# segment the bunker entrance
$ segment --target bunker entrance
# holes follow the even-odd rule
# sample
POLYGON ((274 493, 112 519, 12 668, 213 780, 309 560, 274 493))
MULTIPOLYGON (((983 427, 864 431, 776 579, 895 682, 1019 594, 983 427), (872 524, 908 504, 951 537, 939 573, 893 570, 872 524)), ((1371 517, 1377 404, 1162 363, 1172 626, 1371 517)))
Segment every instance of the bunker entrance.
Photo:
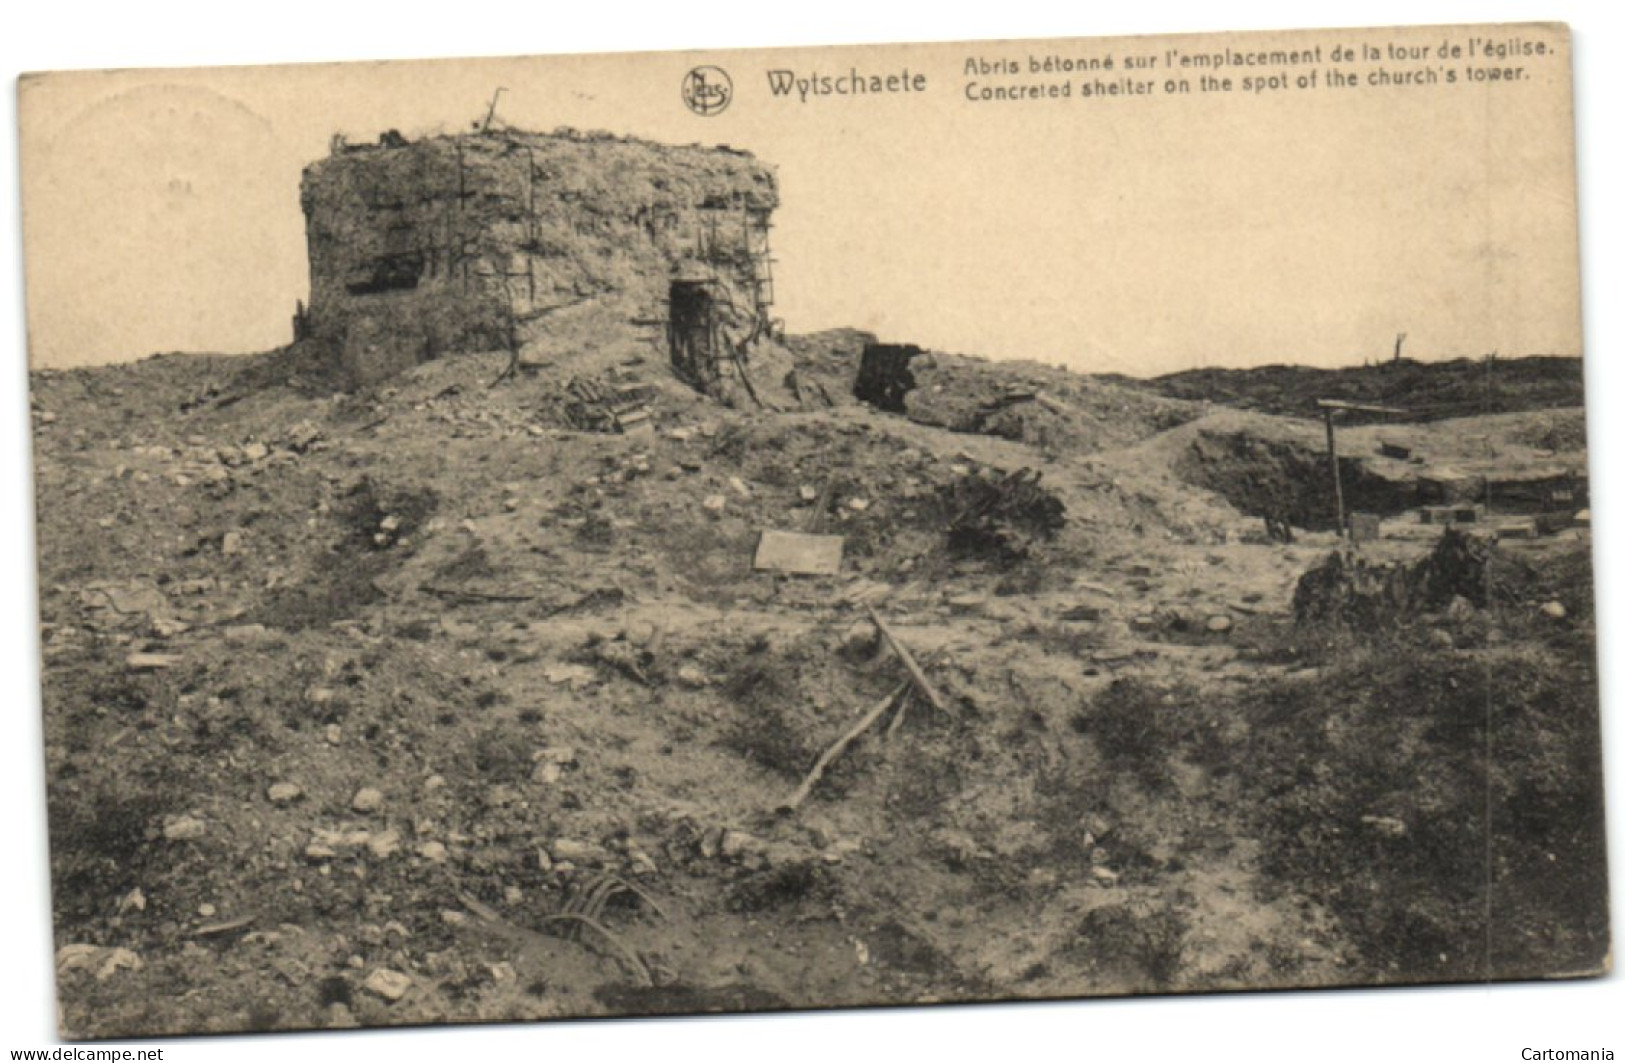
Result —
POLYGON ((717 301, 710 281, 673 281, 669 291, 668 340, 673 368, 681 378, 701 391, 711 391, 719 376, 718 363, 722 348, 717 301))
POLYGON ((916 387, 916 380, 909 366, 913 359, 923 353, 921 347, 910 345, 870 343, 862 351, 858 374, 853 389, 855 397, 884 411, 904 414, 906 395, 916 387))

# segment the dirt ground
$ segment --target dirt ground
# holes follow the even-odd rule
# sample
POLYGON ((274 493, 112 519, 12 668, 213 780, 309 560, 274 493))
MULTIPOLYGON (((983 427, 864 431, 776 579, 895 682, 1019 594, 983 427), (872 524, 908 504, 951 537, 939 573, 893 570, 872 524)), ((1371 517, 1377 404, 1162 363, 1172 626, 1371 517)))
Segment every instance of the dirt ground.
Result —
MULTIPOLYGON (((1071 378, 1062 402, 985 432, 957 431, 848 400, 787 413, 721 407, 679 385, 655 355, 592 368, 601 384, 649 387, 651 418, 629 433, 572 428, 566 363, 502 381, 505 355, 446 358, 358 394, 325 391, 281 353, 246 359, 170 356, 124 366, 33 375, 47 770, 62 1029, 82 1037, 1550 976, 1595 972, 1607 953, 1589 530, 1582 522, 1523 538, 1530 514, 1491 511, 1470 533, 1501 536, 1490 565, 1521 578, 1431 603, 1383 598, 1378 624, 1299 618, 1299 579, 1341 548, 1326 511, 1320 424, 1137 392, 1127 382, 1071 378), (805 577, 752 569, 760 533, 773 529, 842 536, 840 573, 805 577), (797 810, 784 807, 823 751, 909 678, 876 616, 917 661, 943 706, 912 689, 838 757, 797 810), (1265 534, 1278 509, 1294 541, 1265 534)), ((1585 470, 1581 411, 1534 409, 1398 428, 1419 462, 1378 457, 1394 426, 1347 431, 1352 508, 1384 507, 1383 537, 1355 548, 1377 584, 1436 554, 1442 528, 1422 522, 1415 484, 1437 465, 1458 479, 1512 466, 1533 483, 1585 470)), ((849 336, 792 346, 806 376, 836 393, 856 367, 849 336)))

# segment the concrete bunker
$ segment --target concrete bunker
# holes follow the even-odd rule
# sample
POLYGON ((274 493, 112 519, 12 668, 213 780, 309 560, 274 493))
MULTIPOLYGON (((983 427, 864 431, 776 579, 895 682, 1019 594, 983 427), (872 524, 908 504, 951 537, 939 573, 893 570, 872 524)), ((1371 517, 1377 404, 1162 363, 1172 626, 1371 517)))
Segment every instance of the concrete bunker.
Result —
POLYGON ((771 215, 779 204, 775 172, 747 153, 723 147, 677 146, 564 129, 550 135, 498 129, 413 140, 387 133, 375 144, 350 144, 336 137, 329 156, 305 168, 301 187, 310 274, 310 299, 296 330, 354 385, 370 384, 440 355, 515 348, 536 361, 559 361, 592 349, 612 360, 658 348, 664 323, 678 375, 706 391, 735 353, 772 334, 771 215))

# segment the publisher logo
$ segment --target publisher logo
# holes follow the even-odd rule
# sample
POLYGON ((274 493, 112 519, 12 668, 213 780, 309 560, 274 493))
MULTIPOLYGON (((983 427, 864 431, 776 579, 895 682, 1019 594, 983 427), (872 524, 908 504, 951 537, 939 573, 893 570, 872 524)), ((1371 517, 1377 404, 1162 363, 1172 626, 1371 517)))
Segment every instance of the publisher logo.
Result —
POLYGON ((733 84, 728 74, 719 67, 706 65, 693 68, 685 75, 682 85, 682 97, 685 104, 694 113, 706 117, 714 116, 726 109, 733 97, 733 84))

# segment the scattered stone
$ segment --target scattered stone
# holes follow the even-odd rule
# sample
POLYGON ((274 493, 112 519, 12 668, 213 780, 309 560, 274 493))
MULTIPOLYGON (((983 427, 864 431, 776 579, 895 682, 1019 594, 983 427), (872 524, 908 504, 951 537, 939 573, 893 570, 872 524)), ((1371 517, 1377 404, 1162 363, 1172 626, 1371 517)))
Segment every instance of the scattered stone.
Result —
POLYGON ((763 855, 767 849, 767 843, 757 837, 746 832, 729 829, 722 835, 719 852, 723 858, 733 860, 741 859, 749 855, 763 855))
POLYGON ((315 444, 324 438, 320 429, 311 422, 307 420, 300 422, 289 429, 283 441, 290 449, 299 452, 307 451, 315 444))
POLYGON ((1547 602, 1541 606, 1541 612, 1546 616, 1555 620, 1560 620, 1566 617, 1567 613, 1566 609, 1561 602, 1555 600, 1547 602))
POLYGON ((243 551, 243 537, 241 532, 233 530, 225 533, 222 538, 221 545, 221 553, 226 556, 233 556, 239 554, 243 551))
POLYGON ((801 502, 810 504, 816 501, 819 496, 819 490, 809 485, 801 485, 798 490, 798 496, 801 502))
POLYGON ((384 805, 384 794, 379 790, 372 787, 366 787, 359 790, 354 796, 351 803, 351 808, 356 812, 365 814, 377 811, 384 805))
POLYGON ((552 842, 551 855, 555 861, 570 861, 575 862, 601 858, 606 855, 602 848, 594 844, 576 839, 560 838, 552 842))
POLYGON ((744 498, 750 498, 752 493, 748 485, 738 476, 729 477, 728 483, 731 489, 744 498))
POLYGON ((206 834, 206 825, 202 820, 189 814, 168 819, 163 826, 163 836, 168 841, 188 841, 201 839, 206 834))
POLYGON ((1091 867, 1091 876, 1098 882, 1106 886, 1114 886, 1117 882, 1119 877, 1116 871, 1104 866, 1091 867))
POLYGON ((1407 833, 1407 826, 1405 822, 1395 817, 1374 815, 1362 815, 1360 818, 1362 823, 1374 829, 1379 833, 1389 837, 1401 837, 1407 833))
POLYGON ((986 595, 974 593, 962 593, 949 596, 945 601, 951 612, 962 614, 971 614, 981 612, 987 604, 988 599, 986 595))
POLYGON ((679 442, 686 442, 693 438, 695 433, 694 429, 686 426, 681 426, 672 429, 667 432, 667 438, 679 442))
POLYGON ((184 658, 177 654, 138 652, 129 655, 126 659, 126 666, 133 671, 153 671, 167 669, 181 664, 184 658))
POLYGON ((699 851, 701 856, 706 859, 714 859, 720 855, 722 842, 725 832, 721 827, 713 827, 706 830, 701 836, 699 844, 699 851))
POLYGON ((845 503, 846 507, 856 512, 861 512, 865 511, 870 507, 871 503, 868 499, 861 497, 855 497, 848 499, 845 503))
POLYGON ((676 677, 679 682, 688 687, 699 688, 709 685, 711 679, 702 669, 691 663, 686 663, 678 667, 676 677))
POLYGON ((852 623, 842 632, 841 641, 843 649, 852 650, 864 650, 874 648, 879 637, 878 629, 870 622, 866 620, 860 620, 852 623))
POLYGON ((464 912, 446 909, 442 909, 439 914, 441 920, 444 924, 452 926, 462 926, 468 923, 468 917, 464 912))
POLYGON ((240 645, 256 642, 265 638, 269 633, 264 624, 243 624, 241 625, 228 625, 223 630, 223 636, 227 643, 240 645))
POLYGON ((446 781, 443 776, 436 774, 428 777, 423 784, 426 791, 434 791, 446 787, 446 781))
POLYGON ((97 981, 103 981, 112 977, 122 970, 140 971, 144 965, 139 956, 129 949, 118 947, 109 948, 86 943, 77 943, 64 946, 56 954, 57 977, 62 978, 76 971, 91 972, 97 981))
POLYGON ((1058 882, 1058 875, 1052 868, 1037 867, 1030 872, 1027 879, 1028 886, 1035 889, 1048 889, 1054 887, 1058 882))
POLYGON ((128 911, 145 911, 147 902, 144 893, 139 887, 135 887, 120 900, 117 910, 118 914, 122 914, 128 911))
POLYGON ((635 645, 642 647, 648 646, 653 640, 656 634, 656 626, 647 620, 635 619, 627 622, 624 628, 623 633, 625 640, 635 645))
POLYGON ((560 764, 551 761, 539 763, 532 773, 532 781, 541 785, 552 785, 558 782, 562 776, 563 770, 560 764))
POLYGON ((565 663, 550 666, 543 672, 547 681, 555 685, 568 684, 572 690, 578 690, 597 681, 597 674, 591 667, 573 663, 565 663))
POLYGON ((212 918, 217 914, 217 909, 215 905, 205 902, 198 906, 197 913, 200 917, 205 919, 212 918))
POLYGON ((1220 614, 1209 617, 1206 622, 1206 629, 1211 633, 1222 634, 1232 630, 1233 622, 1228 616, 1220 614))
POLYGON ((411 988, 413 984, 409 976, 388 968, 378 968, 371 973, 363 983, 363 988, 388 1002, 393 1003, 401 999, 411 988))
POLYGON ((446 846, 438 841, 428 841, 420 844, 417 848, 418 855, 432 863, 444 863, 448 858, 448 852, 446 846))
POLYGON ((726 509, 727 501, 724 496, 717 494, 706 496, 702 503, 702 507, 706 510, 715 513, 719 513, 726 509))
POLYGON ((388 829, 371 836, 366 844, 374 858, 385 859, 393 855, 401 849, 401 835, 397 830, 388 829))

